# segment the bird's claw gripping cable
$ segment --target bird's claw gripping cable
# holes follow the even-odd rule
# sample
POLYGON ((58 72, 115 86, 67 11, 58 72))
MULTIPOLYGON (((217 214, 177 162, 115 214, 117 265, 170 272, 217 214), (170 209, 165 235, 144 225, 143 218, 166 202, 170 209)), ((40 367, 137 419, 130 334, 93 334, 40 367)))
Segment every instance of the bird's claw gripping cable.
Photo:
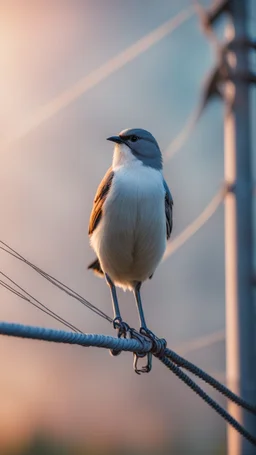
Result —
POLYGON ((139 341, 143 342, 143 338, 148 338, 152 343, 152 350, 145 354, 133 353, 134 360, 133 361, 133 365, 134 371, 138 374, 145 373, 149 373, 152 368, 152 358, 153 354, 159 357, 163 355, 167 344, 165 339, 160 339, 152 332, 148 329, 142 327, 140 330, 140 334, 132 329, 130 330, 131 336, 139 341), (147 364, 140 369, 138 367, 138 363, 139 359, 147 356, 147 364))
MULTIPOLYGON (((146 353, 133 353, 133 365, 134 371, 138 374, 145 373, 149 373, 152 368, 152 358, 153 354, 159 357, 163 356, 167 344, 165 339, 160 339, 151 331, 145 327, 141 327, 139 332, 132 328, 126 323, 122 319, 121 317, 116 317, 113 321, 113 325, 114 329, 118 331, 118 338, 127 338, 128 333, 131 339, 135 339, 143 344, 144 344, 145 338, 151 341, 152 345, 151 351, 146 353), (139 359, 147 356, 147 364, 138 369, 138 363, 139 359)), ((112 356, 116 356, 120 354, 121 350, 111 349, 110 352, 112 356)))
MULTIPOLYGON (((123 321, 121 317, 116 317, 113 321, 113 326, 116 331, 117 329, 117 334, 118 338, 125 338, 127 337, 127 333, 129 333, 131 329, 130 328, 128 324, 123 321)), ((120 354, 122 352, 119 350, 111 349, 110 352, 112 356, 116 356, 120 354)))

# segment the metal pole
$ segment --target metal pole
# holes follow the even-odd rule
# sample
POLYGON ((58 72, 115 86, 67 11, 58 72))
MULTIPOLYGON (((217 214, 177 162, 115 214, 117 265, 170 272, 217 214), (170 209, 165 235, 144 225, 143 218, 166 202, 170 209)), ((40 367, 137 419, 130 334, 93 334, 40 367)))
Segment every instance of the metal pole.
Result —
MULTIPOLYGON (((248 53, 245 47, 235 46, 227 55, 228 62, 237 77, 226 84, 226 105, 224 135, 225 141, 225 178, 227 183, 231 188, 225 199, 225 257, 226 279, 226 370, 228 386, 237 394, 252 403, 256 404, 256 378, 255 317, 252 280, 253 276, 252 204, 251 144, 249 90, 249 85, 243 77, 238 77, 246 74, 249 69, 248 60, 248 53), (229 106, 233 98, 233 106, 229 106)), ((227 27, 228 37, 237 40, 247 37, 247 17, 249 5, 249 0, 229 0, 230 21, 227 27)), ((256 449, 228 425, 227 434, 228 455, 256 455, 256 449)), ((256 418, 232 404, 228 404, 228 411, 249 431, 256 434, 256 418)))

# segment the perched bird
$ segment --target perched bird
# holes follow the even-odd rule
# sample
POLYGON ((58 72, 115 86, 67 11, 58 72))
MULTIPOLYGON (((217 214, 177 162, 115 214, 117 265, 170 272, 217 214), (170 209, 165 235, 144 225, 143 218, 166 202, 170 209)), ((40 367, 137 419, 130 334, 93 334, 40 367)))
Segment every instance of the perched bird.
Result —
MULTIPOLYGON (((129 326, 122 321, 116 293, 116 286, 133 291, 140 319, 141 333, 152 336, 152 332, 147 328, 143 311, 140 293, 141 283, 152 277, 164 253, 167 241, 170 237, 172 229, 172 222, 173 200, 169 189, 164 179, 162 171, 162 155, 157 142, 150 132, 137 128, 123 130, 119 135, 106 138, 115 143, 112 165, 107 171, 97 190, 90 218, 89 227, 90 243, 96 254, 97 258, 87 267, 100 275, 105 277, 111 291, 114 314, 114 328, 119 330, 118 336, 125 336, 129 326)), ((148 355, 148 364, 141 370, 134 369, 137 371, 149 372, 151 368, 151 361, 148 355)), ((120 352, 114 352, 115 356, 120 352)))

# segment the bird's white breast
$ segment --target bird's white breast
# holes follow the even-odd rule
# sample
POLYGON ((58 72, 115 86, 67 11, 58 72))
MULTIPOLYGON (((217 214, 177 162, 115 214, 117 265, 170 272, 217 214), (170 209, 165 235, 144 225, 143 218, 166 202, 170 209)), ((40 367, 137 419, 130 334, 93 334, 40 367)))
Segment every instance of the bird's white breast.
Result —
POLYGON ((103 216, 91 239, 91 243, 101 263, 102 268, 116 284, 124 288, 132 288, 135 281, 144 281, 154 272, 163 255, 166 244, 166 225, 164 200, 165 196, 162 173, 158 170, 144 166, 136 159, 128 165, 116 166, 114 176, 111 187, 103 207, 103 216))

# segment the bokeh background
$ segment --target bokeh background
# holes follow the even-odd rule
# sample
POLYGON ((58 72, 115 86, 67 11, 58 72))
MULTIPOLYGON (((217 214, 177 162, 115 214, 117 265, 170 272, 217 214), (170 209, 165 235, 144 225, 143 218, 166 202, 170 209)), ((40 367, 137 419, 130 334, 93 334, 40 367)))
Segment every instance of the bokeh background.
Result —
MULTIPOLYGON (((191 5, 191 0, 45 0, 0 0, 0 66, 0 133, 1 137, 0 196, 1 212, 0 239, 7 242, 33 262, 66 283, 108 314, 113 314, 107 285, 87 271, 87 264, 94 258, 87 236, 87 227, 93 198, 98 184, 111 162, 113 146, 104 139, 128 127, 140 127, 150 130, 159 142, 165 158, 164 174, 174 197, 174 238, 201 213, 218 190, 223 179, 223 105, 219 100, 210 103, 187 141, 173 157, 168 159, 170 144, 182 129, 199 102, 203 80, 215 61, 213 50, 200 29, 197 15, 193 14, 177 28, 136 56, 116 68, 114 58, 191 5)), ((126 353, 116 358, 110 357, 107 350, 58 345, 1 337, 0 352, 1 365, 0 384, 0 453, 4 455, 141 453, 200 454, 225 454, 225 423, 216 414, 156 360, 151 374, 138 377, 132 370, 132 354, 126 353)), ((223 209, 221 205, 212 218, 188 241, 160 265, 152 280, 144 285, 142 293, 148 325, 157 335, 166 337, 168 345, 225 382, 224 226, 223 209)), ((1 252, 1 269, 49 307, 86 332, 113 334, 111 325, 52 286, 16 260, 1 252)), ((1 287, 0 320, 60 328, 60 324, 1 287)), ((119 298, 124 319, 133 326, 139 326, 132 294, 119 291, 119 298)), ((256 2, 251 0, 250 26, 252 34, 256 27, 256 2)), ((212 1, 206 0, 200 3, 208 7, 212 1)), ((252 89, 252 100, 255 107, 255 89, 252 89)), ((222 35, 222 20, 217 30, 222 35)))

